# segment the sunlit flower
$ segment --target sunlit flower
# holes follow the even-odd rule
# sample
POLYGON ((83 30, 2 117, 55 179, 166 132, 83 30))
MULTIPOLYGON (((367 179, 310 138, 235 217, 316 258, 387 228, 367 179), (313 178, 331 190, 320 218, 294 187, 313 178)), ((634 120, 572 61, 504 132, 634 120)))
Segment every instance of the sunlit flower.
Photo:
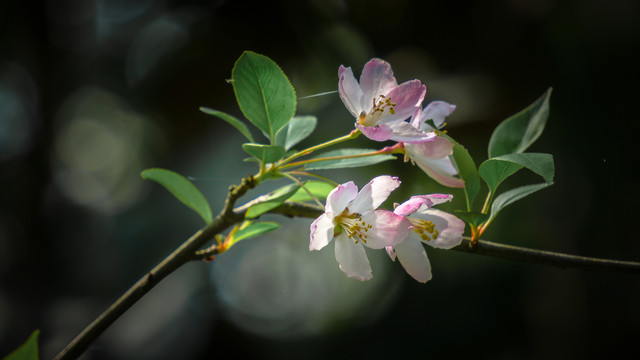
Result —
MULTIPOLYGON (((457 177, 458 172, 452 161, 452 156, 454 144, 449 140, 442 136, 436 136, 433 141, 417 143, 404 142, 405 154, 405 161, 410 161, 416 164, 429 176, 441 184, 451 187, 464 187, 464 181, 457 177)), ((412 117, 411 121, 411 125, 425 132, 433 134, 439 134, 438 130, 444 126, 444 122, 446 117, 452 114, 456 106, 442 101, 433 101, 427 105, 423 111, 418 110, 412 117), (430 125, 428 120, 432 120, 435 128, 430 125)))
POLYGON ((310 250, 319 250, 328 245, 331 240, 335 238, 335 256, 341 270, 349 277, 364 281, 373 277, 369 261, 365 252, 364 246, 374 249, 381 249, 389 246, 393 246, 404 240, 409 233, 410 224, 405 217, 386 210, 376 210, 399 185, 400 181, 395 177, 385 175, 374 178, 358 192, 357 186, 351 181, 340 185, 333 190, 328 195, 324 213, 311 224, 310 231, 310 250))
POLYGON ((465 223, 457 217, 442 211, 430 207, 451 200, 453 195, 443 194, 432 194, 412 197, 407 201, 395 208, 394 213, 406 217, 411 224, 411 228, 407 237, 403 242, 386 248, 391 259, 395 261, 396 256, 408 274, 418 281, 424 283, 432 278, 431 267, 422 242, 436 248, 449 249, 458 245, 462 242, 462 235, 464 231, 465 223))
POLYGON ((398 85, 392 71, 390 64, 380 59, 371 59, 365 65, 360 77, 360 82, 356 80, 350 67, 339 66, 339 94, 346 107, 356 119, 356 127, 367 137, 376 141, 384 141, 388 140, 421 142, 432 140, 436 135, 424 132, 404 121, 413 115, 420 107, 426 93, 426 87, 418 80, 411 80, 398 85))

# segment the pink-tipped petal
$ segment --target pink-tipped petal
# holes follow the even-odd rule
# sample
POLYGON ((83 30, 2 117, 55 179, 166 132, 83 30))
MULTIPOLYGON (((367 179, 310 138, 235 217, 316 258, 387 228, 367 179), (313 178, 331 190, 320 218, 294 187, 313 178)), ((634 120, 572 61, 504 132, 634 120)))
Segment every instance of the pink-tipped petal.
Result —
POLYGON ((451 115, 455 110, 456 106, 443 101, 431 101, 425 108, 422 112, 421 119, 421 124, 420 128, 424 129, 422 124, 423 124, 430 128, 430 126, 426 125, 426 120, 432 120, 438 129, 444 124, 445 118, 451 115))
POLYGON ((447 202, 451 201, 453 199, 453 195, 449 194, 429 194, 427 195, 420 195, 412 196, 411 200, 412 199, 416 198, 423 199, 423 201, 427 201, 427 200, 432 203, 432 205, 427 207, 427 208, 447 202))
POLYGON ((353 278, 361 281, 365 281, 372 278, 372 274, 371 267, 364 248, 361 243, 356 244, 344 235, 336 237, 335 244, 335 256, 340 268, 349 278, 353 278))
POLYGON ((426 94, 426 86, 418 80, 411 80, 400 85, 389 92, 386 96, 394 105, 394 114, 388 114, 378 123, 388 123, 396 121, 402 121, 412 116, 420 106, 426 94))
POLYGON ((381 249, 387 246, 393 246, 403 241, 408 235, 410 230, 411 224, 405 217, 397 215, 392 212, 385 210, 378 210, 371 213, 365 214, 361 216, 364 223, 373 226, 363 233, 366 235, 364 245, 373 249, 381 249))
POLYGON ((431 141, 418 143, 409 143, 405 144, 405 148, 411 158, 415 160, 426 159, 439 159, 452 154, 454 145, 451 141, 446 138, 441 136, 437 136, 435 132, 429 132, 429 134, 433 134, 435 138, 431 141))
POLYGON ((373 178, 369 183, 364 186, 349 205, 349 212, 363 214, 374 211, 376 209, 386 200, 391 193, 400 186, 400 182, 397 177, 384 175, 373 178))
POLYGON ((325 208, 325 212, 331 216, 335 216, 339 215, 356 196, 358 193, 358 189, 356 185, 351 181, 340 185, 334 189, 328 194, 325 208))
POLYGON ((374 58, 367 62, 364 67, 360 77, 360 87, 363 93, 362 105, 363 109, 370 109, 372 105, 372 99, 378 99, 380 95, 385 95, 393 89, 397 87, 397 82, 393 74, 390 64, 380 59, 374 58))
POLYGON ((415 161, 418 166, 430 177, 439 183, 448 187, 461 188, 465 186, 464 180, 457 177, 457 171, 452 163, 451 158, 447 157, 440 159, 430 160, 424 159, 419 161, 415 161))
POLYGON ((310 227, 310 239, 309 250, 319 250, 326 246, 332 240, 335 226, 332 219, 326 214, 322 214, 315 220, 313 222, 310 227))
POLYGON ((359 124, 355 124, 356 128, 358 129, 368 138, 375 141, 386 141, 390 139, 393 135, 393 131, 388 125, 384 124, 377 126, 364 126, 359 124))
POLYGON ((363 110, 362 105, 363 93, 350 67, 345 67, 341 65, 338 72, 339 80, 339 94, 344 104, 354 117, 358 118, 363 110))
POLYGON ((395 246, 395 251, 400 262, 403 267, 407 272, 410 275, 416 280, 420 282, 425 283, 432 278, 431 267, 424 248, 419 239, 415 234, 409 236, 404 242, 395 246))
POLYGON ((403 122, 398 122, 386 124, 392 129, 393 134, 390 140, 399 142, 412 143, 418 143, 431 142, 437 140, 438 137, 435 132, 425 132, 419 129, 414 127, 410 124, 406 122, 402 121, 403 122))
POLYGON ((435 248, 450 249, 460 244, 461 244, 464 231, 465 223, 455 216, 439 210, 431 208, 414 214, 411 216, 424 220, 433 222, 435 228, 438 232, 438 236, 434 239, 423 242, 435 248))
POLYGON ((393 246, 386 246, 385 249, 387 253, 393 262, 394 261, 396 260, 396 254, 393 248, 393 246))

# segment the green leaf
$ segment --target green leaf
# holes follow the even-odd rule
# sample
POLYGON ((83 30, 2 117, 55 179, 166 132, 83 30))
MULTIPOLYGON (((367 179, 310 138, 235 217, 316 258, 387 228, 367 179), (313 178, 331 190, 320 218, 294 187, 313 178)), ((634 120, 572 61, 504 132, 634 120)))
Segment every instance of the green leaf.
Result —
POLYGON ((490 218, 488 214, 479 213, 477 212, 471 212, 456 210, 455 215, 465 222, 471 226, 478 226, 483 224, 489 220, 490 218))
MULTIPOLYGON (((305 188, 313 194, 318 200, 325 199, 328 195, 335 187, 335 186, 323 181, 308 181, 303 184, 305 188)), ((299 188, 293 196, 292 196, 287 200, 292 201, 302 202, 306 201, 310 201, 314 200, 309 195, 303 188, 299 188)))
POLYGON ((543 131, 549 115, 549 104, 552 88, 549 88, 543 95, 528 107, 516 114, 508 118, 496 127, 491 137, 488 150, 489 158, 494 158, 503 155, 524 152, 532 143, 536 141, 543 131))
POLYGON ((512 204, 517 201, 535 192, 552 185, 548 183, 543 183, 541 184, 537 184, 524 186, 520 187, 507 191, 496 197, 494 201, 491 208, 491 214, 490 218, 493 219, 501 210, 507 206, 512 204))
POLYGON ((275 222, 248 222, 248 224, 243 226, 236 232, 230 245, 234 244, 239 241, 247 239, 258 236, 271 231, 278 229, 280 226, 280 224, 275 222))
POLYGON ((208 202, 202 194, 188 179, 177 173, 169 170, 158 168, 152 168, 143 171, 140 176, 146 180, 151 180, 156 182, 163 186, 168 190, 181 202, 198 213, 205 221, 208 224, 212 222, 212 213, 208 202))
POLYGON ((243 150, 258 160, 264 163, 273 163, 279 160, 283 157, 285 153, 285 149, 283 147, 274 145, 266 145, 260 144, 246 143, 242 145, 243 150))
POLYGON ((499 184, 515 172, 524 167, 541 176, 549 184, 553 182, 554 172, 554 163, 552 155, 539 153, 518 153, 505 155, 487 160, 481 164, 479 171, 480 175, 485 181, 494 194, 499 184))
POLYGON ((263 132, 271 142, 271 144, 275 144, 275 134, 289 122, 295 113, 296 107, 296 97, 294 89, 285 75, 275 62, 267 57, 246 50, 236 62, 232 71, 232 81, 238 105, 246 118, 263 132))
POLYGON ((317 117, 309 115, 311 116, 294 116, 286 127, 282 128, 278 133, 276 137, 276 145, 284 146, 287 151, 295 145, 310 135, 314 131, 317 124, 317 117))
POLYGON ((454 143, 453 153, 453 157, 460 176, 465 181, 465 193, 467 204, 467 209, 471 210, 473 202, 480 189, 480 180, 475 163, 466 149, 456 141, 449 136, 441 133, 440 136, 444 136, 454 143))
POLYGON ((19 347, 11 353, 3 358, 2 360, 39 360, 39 355, 38 342, 39 330, 35 330, 25 342, 19 347))
MULTIPOLYGON (((390 160, 394 160, 395 156, 388 154, 382 154, 376 155, 362 157, 328 160, 327 160, 310 163, 305 165, 304 170, 318 170, 344 168, 350 168, 367 166, 390 160)), ((373 149, 342 149, 329 151, 314 157, 314 159, 327 158, 325 157, 347 156, 356 155, 378 151, 373 149)))
POLYGON ((245 215, 245 218, 250 219, 261 215, 279 206, 296 193, 299 187, 299 184, 291 184, 275 190, 254 200, 256 204, 250 206, 245 215))
POLYGON ((205 107, 200 107, 200 109, 203 113, 217 117, 225 121, 237 129, 241 133, 251 142, 255 141, 252 136, 247 126, 240 120, 233 116, 220 111, 205 107))

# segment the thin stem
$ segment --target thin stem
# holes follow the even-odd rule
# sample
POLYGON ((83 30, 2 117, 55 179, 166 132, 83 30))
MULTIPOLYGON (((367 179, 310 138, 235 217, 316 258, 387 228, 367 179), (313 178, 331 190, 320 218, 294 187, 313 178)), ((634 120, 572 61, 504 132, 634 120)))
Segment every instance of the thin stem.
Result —
POLYGON ((279 164, 284 165, 295 159, 309 154, 315 151, 349 140, 357 138, 360 134, 360 132, 357 128, 347 135, 334 139, 324 143, 316 145, 296 153, 292 155, 287 158, 280 161, 279 164))
POLYGON ((295 177, 288 173, 281 173, 281 174, 290 179, 291 179, 297 183, 318 205, 324 210, 324 206, 310 190, 306 188, 302 182, 295 177))
POLYGON ((484 214, 486 214, 488 210, 488 208, 492 201, 493 195, 493 193, 490 189, 488 195, 487 193, 487 198, 486 198, 481 211, 484 214))
POLYGON ((347 155, 333 156, 318 158, 311 159, 295 162, 280 166, 280 169, 284 169, 303 165, 311 163, 320 162, 322 161, 337 160, 355 158, 365 157, 379 155, 384 154, 381 149, 376 151, 366 153, 347 155))
POLYGON ((312 173, 301 171, 290 171, 287 173, 303 176, 313 177, 321 180, 330 184, 334 186, 338 186, 340 184, 328 178, 327 177, 312 173))

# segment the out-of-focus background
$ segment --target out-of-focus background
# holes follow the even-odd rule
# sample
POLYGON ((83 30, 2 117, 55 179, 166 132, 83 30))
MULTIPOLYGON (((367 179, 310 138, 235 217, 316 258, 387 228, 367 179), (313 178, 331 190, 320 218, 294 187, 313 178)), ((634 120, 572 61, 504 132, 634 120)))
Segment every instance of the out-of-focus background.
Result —
MULTIPOLYGON (((503 119, 527 106, 552 85, 551 114, 546 131, 530 151, 554 153, 556 164, 555 185, 506 209, 483 237, 498 242, 590 256, 640 261, 637 231, 638 177, 638 60, 640 53, 640 3, 630 0, 387 1, 341 0, 285 1, 53 0, 36 2, 2 2, 0 14, 0 357, 8 353, 39 328, 42 359, 51 358, 135 281, 204 224, 200 219, 156 184, 142 181, 138 173, 148 167, 166 167, 191 177, 217 211, 223 203, 227 187, 255 170, 253 163, 243 163, 242 137, 227 124, 198 111, 203 105, 241 116, 228 80, 235 60, 247 49, 275 59, 289 77, 300 97, 336 90, 338 65, 351 66, 357 75, 371 56, 389 60, 400 82, 417 78, 427 84, 427 101, 442 99, 458 106, 447 127, 449 134, 466 146, 480 164, 493 128, 503 119)), ((435 277, 425 285, 415 282, 381 252, 369 252, 375 278, 366 284, 345 278, 336 265, 332 245, 319 252, 307 252, 309 219, 274 218, 284 225, 272 235, 241 243, 211 263, 192 263, 172 274, 101 336, 83 359, 208 359, 230 354, 237 358, 458 357, 505 359, 598 359, 636 350, 640 320, 640 275, 558 268, 428 248, 435 277)), ((322 173, 338 181, 354 180, 361 186, 378 174, 400 175, 404 185, 390 199, 399 203, 412 194, 451 191, 435 184, 417 169, 398 160, 368 168, 322 173)), ((336 94, 299 100, 298 113, 318 116, 319 129, 299 146, 309 146, 350 132, 354 122, 336 94)), ((541 181, 523 171, 505 184, 503 189, 541 181)), ((352 147, 379 147, 361 136, 352 147)), ((457 199, 444 210, 462 206, 462 192, 452 190, 457 199)))

